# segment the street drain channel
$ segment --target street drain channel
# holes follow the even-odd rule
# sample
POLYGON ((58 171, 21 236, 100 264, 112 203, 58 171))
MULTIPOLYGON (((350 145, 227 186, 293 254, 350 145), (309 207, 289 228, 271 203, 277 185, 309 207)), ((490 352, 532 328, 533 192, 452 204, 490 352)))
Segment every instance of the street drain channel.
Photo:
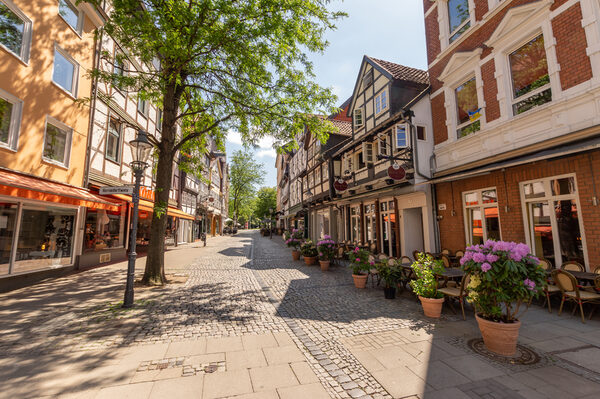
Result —
POLYGON ((467 346, 476 353, 498 363, 513 365, 533 365, 540 362, 541 358, 537 353, 530 349, 521 345, 517 345, 517 353, 513 356, 502 356, 488 350, 485 346, 482 338, 476 338, 468 341, 467 346))

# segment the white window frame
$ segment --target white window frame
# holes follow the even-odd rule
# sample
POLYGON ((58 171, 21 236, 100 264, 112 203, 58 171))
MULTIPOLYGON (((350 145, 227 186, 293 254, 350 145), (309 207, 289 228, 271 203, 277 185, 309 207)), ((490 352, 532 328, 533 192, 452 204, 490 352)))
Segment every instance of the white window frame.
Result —
MULTIPOLYGON (((452 31, 450 31, 450 18, 449 11, 447 11, 448 13, 447 27, 448 33, 448 41, 450 45, 450 38, 460 31, 466 24, 470 24, 470 27, 462 33, 464 34, 472 25, 470 16, 472 7, 471 2, 472 1, 468 0, 466 2, 469 9, 469 17, 468 17, 456 28, 452 31)), ((450 0, 446 0, 446 9, 448 10, 450 0)), ((456 41, 463 35, 461 35, 457 37, 455 41, 456 41)))
POLYGON ((500 237, 502 240, 502 224, 499 209, 499 202, 497 187, 493 186, 480 189, 465 191, 461 193, 462 199, 463 214, 465 238, 466 245, 472 245, 471 227, 469 221, 467 209, 478 209, 481 211, 482 227, 482 234, 483 242, 487 241, 487 228, 484 208, 498 207, 498 220, 500 231, 500 237), (496 192, 496 203, 484 204, 482 201, 482 192, 493 190, 496 192), (477 205, 466 205, 466 194, 476 193, 477 197, 477 205))
POLYGON ((58 0, 58 14, 61 19, 80 37, 83 29, 84 15, 82 10, 77 7, 71 0, 58 0), (60 13, 60 1, 67 3, 67 6, 71 5, 70 6, 77 11, 77 26, 75 27, 71 26, 67 21, 60 13))
POLYGON ((122 145, 123 139, 124 127, 122 123, 116 119, 109 117, 108 120, 106 135, 105 154, 105 158, 110 161, 114 162, 119 163, 122 158, 123 147, 122 145), (118 146, 117 149, 117 158, 112 158, 107 155, 108 150, 108 139, 111 134, 110 131, 110 123, 114 120, 119 126, 118 146))
POLYGON ((362 145, 363 160, 366 165, 373 164, 374 160, 373 143, 367 142, 363 142, 362 145))
POLYGON ((411 144, 410 125, 409 125, 405 123, 398 123, 393 126, 392 131, 394 150, 397 151, 410 147, 411 144), (401 145, 403 146, 398 145, 397 129, 403 127, 405 131, 406 143, 406 145, 401 145))
POLYGON ((389 103, 387 93, 387 89, 383 89, 379 94, 375 96, 375 115, 377 116, 387 110, 389 106, 389 103))
POLYGON ((136 107, 138 113, 142 115, 144 118, 148 118, 149 110, 149 105, 148 100, 142 100, 138 95, 136 107), (140 104, 144 104, 143 109, 144 110, 140 110, 140 104))
POLYGON ((5 44, 0 43, 0 47, 4 49, 10 54, 16 57, 24 63, 27 64, 29 63, 30 51, 32 40, 32 35, 33 25, 32 20, 15 5, 12 0, 0 0, 3 4, 9 8, 9 10, 16 14, 24 23, 21 50, 19 55, 15 53, 4 45, 5 44))
POLYGON ((44 131, 44 138, 42 150, 42 158, 43 162, 52 164, 68 169, 69 167, 73 132, 73 128, 54 118, 50 116, 47 116, 46 119, 44 131), (67 132, 67 137, 65 141, 65 150, 64 163, 62 163, 44 156, 44 150, 46 146, 47 128, 49 123, 58 128, 67 132))
MULTIPOLYGON (((579 197, 579 189, 576 173, 570 173, 519 182, 519 189, 522 209, 524 230, 526 238, 526 242, 531 249, 533 254, 538 256, 532 238, 532 230, 529 224, 528 213, 528 203, 539 202, 547 202, 552 211, 554 201, 567 200, 574 201, 577 207, 579 228, 580 229, 585 266, 583 267, 588 267, 589 263, 581 204, 579 197), (571 194, 557 195, 552 194, 550 182, 554 180, 572 177, 574 181, 575 193, 571 194), (543 182, 545 195, 543 197, 539 197, 528 199, 525 198, 524 186, 535 182, 543 182)), ((562 264, 562 254, 560 250, 560 240, 555 212, 550 211, 550 218, 553 237, 553 242, 555 261, 555 267, 559 269, 562 264)))
POLYGON ((77 98, 79 78, 79 63, 74 59, 63 49, 55 43, 54 47, 55 53, 54 51, 52 74, 52 83, 66 93, 75 98, 77 98), (73 70, 72 91, 70 91, 66 88, 62 87, 59 83, 54 81, 54 72, 56 60, 56 53, 58 52, 69 62, 74 66, 73 70))
POLYGON ((468 137, 482 130, 483 108, 480 104, 481 104, 481 99, 479 94, 478 85, 478 81, 477 76, 472 75, 453 87, 453 94, 455 123, 454 133, 454 137, 458 140, 468 137), (468 120, 468 121, 459 124, 458 114, 457 88, 472 80, 473 80, 476 87, 477 103, 478 108, 481 109, 480 116, 477 120, 473 121, 468 120), (462 137, 458 137, 458 130, 464 128, 473 124, 477 122, 478 120, 480 124, 480 127, 478 131, 474 132, 462 137))
POLYGON ((360 127, 364 126, 364 116, 363 109, 361 108, 357 108, 353 110, 353 123, 355 127, 360 127), (357 121, 357 119, 360 119, 360 125, 357 121))
POLYGON ((1 89, 0 90, 0 98, 13 105, 9 127, 8 142, 4 143, 0 142, 0 147, 6 149, 13 151, 17 151, 19 134, 21 125, 22 115, 23 101, 19 99, 11 94, 1 89))
POLYGON ((364 153, 363 154, 362 147, 360 150, 355 152, 352 157, 353 157, 354 169, 355 171, 359 171, 363 170, 367 168, 367 164, 364 153), (363 158, 363 162, 364 166, 360 168, 360 158, 361 154, 363 158))
POLYGON ((449 41, 450 37, 459 30, 463 25, 463 24, 452 32, 450 32, 450 21, 448 7, 448 0, 438 0, 438 21, 440 36, 441 52, 445 51, 449 46, 455 46, 462 41, 462 39, 468 35, 476 23, 475 12, 475 7, 474 0, 468 0, 469 12, 469 16, 464 23, 469 20, 470 26, 462 35, 458 37, 452 42, 449 41))
POLYGON ((537 31, 537 32, 527 37, 527 39, 520 41, 518 45, 513 46, 512 50, 506 52, 506 64, 508 68, 507 75, 510 87, 509 95, 510 97, 510 114, 512 117, 527 113, 541 106, 552 103, 555 95, 552 86, 551 81, 545 85, 534 90, 524 94, 517 98, 514 97, 514 84, 512 74, 512 70, 510 62, 510 55, 531 41, 540 36, 542 36, 544 43, 544 48, 546 55, 546 60, 548 67, 548 71, 549 79, 551 79, 549 60, 548 52, 546 46, 546 37, 542 31, 537 31), (551 90, 552 99, 547 103, 532 107, 532 108, 517 115, 514 110, 514 105, 524 100, 549 89, 551 90))
POLYGON ((387 156, 390 155, 389 147, 390 143, 389 144, 390 138, 388 134, 383 134, 378 137, 377 145, 378 147, 378 154, 383 156, 387 156))

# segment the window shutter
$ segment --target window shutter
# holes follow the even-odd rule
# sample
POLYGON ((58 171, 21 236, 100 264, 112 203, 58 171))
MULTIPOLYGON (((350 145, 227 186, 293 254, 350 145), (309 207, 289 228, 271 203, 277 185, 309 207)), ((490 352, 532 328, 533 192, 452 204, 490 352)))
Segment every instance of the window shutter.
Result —
POLYGON ((363 142, 363 155, 365 163, 373 163, 373 143, 363 142))
POLYGON ((363 118, 362 109, 360 108, 353 110, 354 121, 354 125, 358 127, 363 125, 363 118))

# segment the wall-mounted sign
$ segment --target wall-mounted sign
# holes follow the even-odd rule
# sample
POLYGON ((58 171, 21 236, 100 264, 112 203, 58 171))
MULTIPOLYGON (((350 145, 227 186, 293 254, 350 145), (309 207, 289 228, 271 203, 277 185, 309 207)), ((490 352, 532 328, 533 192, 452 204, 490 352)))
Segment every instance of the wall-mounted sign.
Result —
POLYGON ((406 176, 406 171, 403 166, 394 163, 394 165, 390 166, 388 169, 388 175, 391 179, 396 180, 403 180, 406 176))
POLYGON ((334 183, 334 188, 335 188, 337 192, 342 192, 348 189, 348 185, 347 182, 342 179, 336 179, 336 181, 334 183))
POLYGON ((121 194, 132 195, 133 193, 133 187, 131 186, 118 186, 116 187, 100 187, 99 193, 102 195, 121 194))
POLYGON ((438 204, 438 210, 441 211, 445 211, 446 209, 446 205, 445 203, 442 203, 438 204))
POLYGON ((155 194, 153 190, 147 187, 140 187, 140 192, 139 194, 140 198, 154 202, 155 198, 155 194))

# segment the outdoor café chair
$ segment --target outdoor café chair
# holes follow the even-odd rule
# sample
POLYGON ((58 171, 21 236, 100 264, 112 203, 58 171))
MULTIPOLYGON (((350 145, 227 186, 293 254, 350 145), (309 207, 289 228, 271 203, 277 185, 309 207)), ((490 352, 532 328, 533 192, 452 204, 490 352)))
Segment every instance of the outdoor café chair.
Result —
POLYGON ((460 250, 457 250, 455 254, 455 257, 458 258, 462 258, 464 255, 464 251, 460 250))
MULTIPOLYGON (((444 296, 450 299, 457 299, 460 303, 463 319, 466 320, 465 312, 464 307, 464 303, 468 294, 467 287, 470 281, 470 274, 465 274, 462 278, 459 286, 454 286, 456 287, 449 286, 441 288, 438 288, 438 291, 444 294, 444 296)), ((456 314, 456 310, 449 299, 448 303, 453 312, 456 314)))
POLYGON ((567 271, 576 271, 581 272, 585 271, 585 268, 579 263, 575 261, 567 261, 562 264, 561 269, 567 271))
MULTIPOLYGON (((571 274, 563 270, 555 270, 552 274, 554 280, 562 292, 562 299, 558 314, 561 315, 563 307, 565 301, 575 302, 579 307, 582 322, 585 323, 585 316, 583 310, 583 303, 600 304, 600 294, 579 289, 576 278, 571 274)), ((576 309, 574 306, 573 313, 576 309)))
POLYGON ((400 263, 411 263, 411 264, 413 263, 412 259, 408 256, 405 255, 400 258, 400 263))
MULTIPOLYGON (((549 313, 552 313, 550 297, 551 295, 558 294, 562 292, 550 276, 547 280, 547 284, 544 288, 545 299, 542 306, 545 306, 547 301, 548 309, 549 313)), ((552 266, 550 262, 546 259, 540 257, 540 267, 547 271, 551 270, 552 266)))
POLYGON ((440 257, 440 258, 442 261, 445 268, 451 268, 452 266, 452 264, 448 255, 446 254, 442 254, 440 257))
POLYGON ((444 247, 441 251, 441 254, 448 255, 452 254, 451 253, 451 251, 449 249, 445 248, 444 247))
POLYGON ((377 247, 376 242, 375 244, 374 242, 369 244, 369 251, 373 253, 375 253, 377 251, 377 247))
POLYGON ((416 260, 414 261, 418 260, 418 254, 421 253, 417 250, 416 250, 412 252, 413 256, 414 259, 416 260))
POLYGON ((378 260, 387 260, 388 258, 386 254, 382 253, 378 255, 378 260))
POLYGON ((600 266, 599 266, 595 268, 593 272, 593 273, 598 274, 600 274, 600 266))

